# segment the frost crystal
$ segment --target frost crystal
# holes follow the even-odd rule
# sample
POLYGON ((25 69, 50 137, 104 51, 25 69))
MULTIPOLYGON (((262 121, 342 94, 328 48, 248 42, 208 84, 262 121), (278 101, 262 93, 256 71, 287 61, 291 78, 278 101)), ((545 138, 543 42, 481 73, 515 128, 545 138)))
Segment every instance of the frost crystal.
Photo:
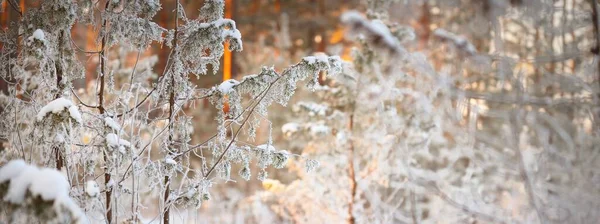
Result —
POLYGON ((284 168, 288 161, 290 154, 289 152, 285 150, 280 150, 282 151, 276 152, 274 153, 273 162, 273 167, 278 168, 276 169, 284 168))
POLYGON ((243 179, 247 181, 250 180, 251 175, 251 171, 249 165, 249 163, 244 163, 244 164, 241 170, 240 168, 239 174, 243 179))
POLYGON ((320 165, 319 161, 310 159, 307 159, 305 163, 305 168, 306 172, 310 172, 314 170, 320 166, 320 165))
POLYGON ((137 50, 144 50, 148 45, 154 41, 159 42, 163 41, 162 35, 166 30, 155 23, 149 20, 132 16, 132 15, 124 13, 119 14, 110 14, 110 17, 113 22, 111 23, 113 31, 108 34, 109 45, 116 44, 122 42, 127 44, 123 46, 130 46, 137 50), (134 37, 136 38, 129 38, 134 37))
POLYGON ((258 180, 263 181, 266 179, 267 179, 268 175, 268 172, 266 170, 262 169, 263 170, 259 171, 257 178, 258 180))

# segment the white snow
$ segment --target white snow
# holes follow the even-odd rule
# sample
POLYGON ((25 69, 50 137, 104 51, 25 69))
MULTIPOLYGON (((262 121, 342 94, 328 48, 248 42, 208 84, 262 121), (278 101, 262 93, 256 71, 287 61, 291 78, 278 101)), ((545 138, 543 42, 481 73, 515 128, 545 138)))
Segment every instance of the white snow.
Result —
POLYGON ((363 18, 362 14, 356 11, 350 11, 343 13, 341 17, 341 21, 344 23, 350 23, 356 21, 362 21, 363 19, 363 18))
POLYGON ((238 40, 241 39, 241 33, 236 29, 230 29, 228 30, 223 30, 222 33, 222 37, 225 38, 229 37, 230 38, 238 40))
POLYGON ((7 164, 7 171, 3 168, 0 172, 0 176, 4 176, 5 170, 10 175, 11 175, 9 188, 4 198, 5 201, 17 204, 23 203, 28 190, 33 196, 40 196, 43 200, 48 201, 63 197, 68 197, 68 192, 70 187, 68 182, 61 172, 54 169, 44 168, 40 169, 36 167, 25 164, 21 161, 18 161, 14 164, 7 164), (16 173, 14 169, 17 167, 21 168, 16 173))
POLYGON ((106 141, 109 147, 117 148, 121 150, 121 147, 125 146, 126 147, 131 147, 131 145, 129 141, 122 139, 117 135, 113 133, 110 133, 106 135, 106 141))
POLYGON ((381 36, 384 37, 386 42, 390 45, 392 45, 397 44, 397 40, 391 33, 388 28, 382 21, 378 20, 375 20, 371 22, 371 28, 373 28, 373 30, 381 36))
POLYGON ((100 194, 100 190, 99 186, 97 182, 93 180, 90 180, 86 182, 86 186, 85 191, 87 195, 91 197, 95 197, 99 195, 100 194))
POLYGON ((117 132, 121 131, 122 128, 121 127, 116 121, 109 117, 105 117, 104 120, 106 126, 111 128, 112 129, 117 132))
POLYGON ((295 133, 299 131, 300 129, 300 125, 297 123, 290 122, 285 124, 281 127, 282 132, 287 136, 290 136, 295 133))
POLYGON ((378 20, 371 21, 364 18, 360 12, 354 11, 349 11, 344 13, 341 17, 341 22, 350 26, 353 33, 350 33, 350 35, 366 35, 370 39, 375 42, 382 41, 376 44, 380 44, 399 53, 404 53, 405 50, 402 48, 398 40, 395 36, 391 34, 388 27, 382 22, 378 20))
POLYGON ((58 143, 62 143, 66 141, 65 140, 64 135, 60 133, 56 133, 54 140, 54 142, 58 143))
POLYGON ((34 178, 39 171, 38 167, 32 166, 27 165, 18 171, 21 171, 10 179, 10 184, 7 192, 4 197, 4 201, 7 201, 16 204, 22 204, 25 198, 25 195, 34 178))
POLYGON ((114 179, 112 179, 106 184, 106 188, 112 188, 115 184, 114 179))
POLYGON ((78 108, 74 105, 73 105, 68 108, 70 116, 74 119, 79 123, 82 123, 82 120, 81 115, 78 110, 78 108))
POLYGON ((337 144, 342 145, 344 145, 347 141, 348 143, 348 134, 344 131, 338 131, 336 135, 336 140, 337 144))
POLYGON ((472 55, 477 53, 475 46, 466 39, 444 29, 440 28, 439 28, 435 30, 434 30, 433 34, 441 39, 452 42, 456 47, 464 51, 469 54, 473 54, 472 55))
POLYGON ((0 169, 0 183, 2 183, 15 177, 20 174, 21 171, 28 165, 22 160, 12 160, 6 164, 1 168, 0 169))
POLYGON ((248 75, 244 76, 241 80, 242 83, 247 81, 250 80, 254 79, 259 76, 256 74, 251 74, 253 75, 248 75))
POLYGON ((316 115, 321 116, 325 116, 329 107, 326 105, 310 102, 301 101, 297 103, 297 106, 304 108, 307 110, 308 110, 309 116, 314 116, 316 115))
POLYGON ((220 27, 226 24, 227 24, 231 26, 231 29, 236 29, 236 22, 234 20, 226 18, 222 18, 217 20, 216 20, 213 22, 211 22, 215 24, 215 26, 220 27))
POLYGON ((35 166, 26 164, 23 160, 14 160, 9 162, 0 168, 0 184, 9 181, 8 189, 2 200, 14 204, 21 204, 31 202, 25 199, 29 194, 33 197, 39 197, 45 201, 53 201, 53 207, 56 211, 57 216, 61 217, 65 209, 70 212, 71 218, 78 223, 86 223, 86 218, 79 207, 69 196, 70 185, 65 176, 58 170, 47 168, 39 168, 35 166))
POLYGON ((54 208, 57 210, 62 212, 57 212, 57 216, 61 221, 63 216, 62 210, 63 211, 68 210, 70 213, 70 217, 72 217, 72 223, 82 224, 87 223, 91 223, 87 218, 85 214, 74 201, 69 197, 60 197, 55 199, 54 204, 54 208))
POLYGON ((72 118, 77 122, 82 124, 82 120, 81 115, 78 110, 77 106, 74 105, 73 102, 67 99, 63 98, 58 98, 48 103, 48 104, 41 108, 37 115, 37 120, 41 122, 48 113, 52 113, 57 114, 67 109, 71 118, 72 118))
POLYGON ((218 89, 221 93, 226 94, 230 93, 233 87, 239 84, 239 81, 233 79, 229 79, 221 83, 218 87, 218 89))
POLYGON ((54 208, 58 210, 65 208, 69 210, 76 220, 86 219, 82 215, 81 210, 69 196, 70 186, 65 176, 58 170, 47 168, 39 168, 35 166, 26 164, 23 160, 13 160, 4 165, 0 170, 0 184, 9 181, 8 189, 3 199, 4 201, 15 204, 21 204, 26 202, 25 197, 29 194, 34 197, 38 196, 45 201, 54 201, 54 208))
POLYGON ((166 164, 175 165, 177 164, 177 162, 171 158, 165 158, 165 162, 166 164))
POLYGON ((267 144, 263 144, 255 147, 257 147, 257 148, 267 151, 276 151, 275 147, 272 145, 267 144))
POLYGON ((311 134, 316 137, 326 135, 330 133, 330 127, 326 126, 325 124, 319 123, 310 123, 308 128, 311 134))
POLYGON ((329 61, 328 55, 320 53, 322 54, 316 54, 313 56, 308 56, 303 58, 303 60, 307 62, 307 63, 311 65, 315 63, 323 63, 328 64, 328 59, 329 61))
POLYGON ((281 150, 278 152, 287 156, 292 155, 289 151, 285 150, 281 150))
POLYGON ((45 36, 44 31, 40 29, 36 29, 33 34, 32 36, 33 38, 41 41, 45 41, 45 36))
POLYGON ((56 198, 63 197, 68 197, 68 193, 70 189, 70 186, 66 178, 58 171, 54 169, 46 168, 42 168, 33 176, 29 178, 32 179, 29 189, 33 196, 41 196, 42 199, 47 200, 52 200, 56 198))

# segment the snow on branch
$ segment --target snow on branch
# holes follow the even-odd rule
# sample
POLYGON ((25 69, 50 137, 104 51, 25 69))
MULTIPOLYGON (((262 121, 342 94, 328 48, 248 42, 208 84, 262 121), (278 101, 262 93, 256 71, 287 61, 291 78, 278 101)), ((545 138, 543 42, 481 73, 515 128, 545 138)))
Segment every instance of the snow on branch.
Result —
MULTIPOLYGON (((213 170, 218 169, 224 178, 228 180, 231 167, 232 160, 229 152, 237 152, 239 148, 234 146, 234 142, 245 125, 249 124, 248 135, 253 138, 256 132, 256 127, 260 123, 258 119, 267 115, 267 109, 274 101, 285 106, 295 91, 297 82, 310 78, 308 86, 313 89, 319 85, 318 78, 320 72, 325 72, 329 75, 334 75, 342 72, 342 60, 337 56, 322 56, 306 57, 300 62, 278 73, 273 68, 263 67, 261 73, 244 77, 241 81, 227 80, 219 85, 212 88, 209 93, 210 102, 215 105, 219 112, 217 116, 218 132, 217 137, 211 144, 224 145, 224 148, 215 147, 213 153, 216 157, 213 166, 205 173, 205 178, 209 176, 213 170), (231 139, 226 138, 227 127, 226 122, 227 115, 234 120, 242 120, 240 126, 231 139), (249 94, 254 101, 247 111, 241 104, 241 99, 244 94, 249 94), (229 112, 224 112, 225 100, 229 100, 229 112), (248 122, 255 112, 262 116, 254 116, 254 122, 248 122)), ((271 165, 277 168, 283 168, 290 155, 285 151, 276 151, 268 145, 259 146, 258 164, 262 169, 258 175, 258 180, 263 180, 267 177, 266 166, 271 165)), ((244 168, 239 172, 246 180, 250 175, 247 168, 249 162, 244 160, 236 160, 244 163, 244 168)))
POLYGON ((222 127, 226 115, 222 112, 225 104, 225 100, 229 100, 230 109, 228 113, 232 118, 239 119, 243 109, 241 102, 242 95, 249 94, 251 98, 256 99, 261 97, 260 101, 257 105, 256 111, 262 115, 267 115, 267 107, 276 102, 285 107, 288 101, 294 93, 296 88, 296 83, 310 77, 307 86, 312 89, 319 85, 318 80, 319 72, 324 71, 331 75, 339 74, 342 70, 342 60, 337 56, 329 56, 316 56, 306 57, 300 62, 283 71, 279 74, 271 67, 263 67, 261 73, 243 77, 241 81, 231 80, 227 80, 219 85, 212 88, 209 94, 211 103, 217 107, 220 111, 217 119, 221 125, 219 127, 221 139, 223 139, 225 130, 222 127))
POLYGON ((119 132, 123 129, 122 128, 115 120, 110 117, 105 117, 104 120, 105 125, 113 130, 118 133, 119 132))
POLYGON ((113 133, 110 133, 106 135, 106 140, 107 146, 108 146, 113 149, 117 149, 121 152, 124 152, 125 148, 133 148, 130 142, 126 140, 122 139, 117 135, 113 133))
POLYGON ((108 32, 108 45, 111 46, 118 43, 125 43, 127 44, 122 46, 130 46, 137 50, 143 50, 154 41, 155 42, 163 42, 163 34, 166 30, 157 24, 149 20, 122 13, 118 14, 114 14, 110 14, 112 32, 108 32))
POLYGON ((255 147, 258 149, 257 153, 259 158, 258 163, 259 167, 263 169, 270 165, 274 167, 279 169, 284 167, 289 159, 290 153, 286 150, 277 150, 273 145, 267 144, 263 144, 255 147))
POLYGON ((225 6, 225 2, 222 0, 206 0, 205 3, 200 10, 200 15, 198 19, 198 20, 211 22, 219 19, 223 18, 224 12, 223 10, 225 6))
POLYGON ((39 41, 43 43, 45 43, 47 42, 44 31, 40 29, 36 29, 31 36, 27 38, 27 41, 26 45, 29 46, 35 41, 39 41))
POLYGON ((239 84, 239 81, 233 79, 229 79, 221 83, 217 88, 222 94, 227 94, 231 91, 234 86, 239 84))
POLYGON ((467 53, 469 55, 474 55, 478 52, 477 51, 474 45, 471 43, 465 38, 457 35, 444 29, 440 28, 437 28, 433 33, 434 35, 444 41, 446 41, 452 43, 455 47, 463 52, 467 53))
POLYGON ((241 93, 251 93, 253 96, 269 84, 283 78, 287 88, 292 92, 286 93, 285 94, 290 96, 293 95, 295 88, 295 83, 310 77, 311 79, 307 85, 311 88, 318 86, 318 76, 319 72, 324 71, 329 75, 333 75, 341 73, 342 69, 342 60, 337 56, 328 56, 322 55, 318 56, 312 56, 304 57, 301 62, 298 63, 285 70, 280 75, 272 68, 263 67, 263 69, 259 75, 250 75, 243 78, 238 88, 241 89, 241 93))
POLYGON ((349 35, 356 37, 363 38, 370 44, 379 49, 385 49, 391 52, 392 54, 400 56, 406 55, 406 50, 401 45, 397 38, 392 34, 387 26, 383 22, 376 20, 371 21, 363 17, 363 15, 356 11, 350 11, 344 13, 341 17, 341 22, 350 27, 349 35))
POLYGON ((41 122, 49 113, 58 115, 66 109, 70 117, 75 121, 82 124, 82 118, 77 106, 74 105, 72 101, 64 98, 59 98, 50 102, 41 109, 38 113, 36 118, 38 122, 41 122))
POLYGON ((294 106, 294 111, 301 111, 299 110, 307 111, 309 116, 313 117, 314 116, 325 116, 327 113, 329 109, 328 105, 311 102, 300 101, 294 106))
MULTIPOLYGON (((39 168, 35 166, 27 164, 22 160, 12 160, 0 168, 0 195, 2 198, 2 204, 7 203, 17 206, 15 209, 22 209, 35 211, 39 212, 31 212, 40 216, 40 220, 50 221, 54 221, 62 223, 86 223, 87 221, 84 214, 81 210, 69 196, 70 185, 64 176, 58 170, 47 168, 39 168)), ((13 207, 4 205, 3 207, 7 209, 13 209, 13 207)))
POLYGON ((219 67, 220 59, 223 54, 224 50, 223 42, 228 41, 230 51, 240 51, 243 49, 242 44, 241 34, 236 27, 235 20, 221 18, 208 22, 202 22, 197 20, 191 21, 182 26, 180 35, 182 41, 179 45, 182 59, 182 66, 189 69, 196 74, 207 74, 208 65, 212 65, 214 69, 219 67))
POLYGON ((266 99, 268 106, 273 100, 284 106, 295 91, 297 82, 305 79, 311 77, 307 85, 311 88, 318 86, 318 76, 320 71, 326 71, 328 75, 333 75, 341 73, 342 69, 342 60, 337 56, 323 56, 311 56, 303 58, 301 62, 285 70, 279 74, 271 67, 263 67, 262 71, 258 74, 244 76, 241 81, 233 80, 227 80, 212 89, 209 95, 213 96, 229 94, 236 91, 239 95, 248 94, 254 98, 259 96, 267 88, 271 87, 274 94, 266 99))

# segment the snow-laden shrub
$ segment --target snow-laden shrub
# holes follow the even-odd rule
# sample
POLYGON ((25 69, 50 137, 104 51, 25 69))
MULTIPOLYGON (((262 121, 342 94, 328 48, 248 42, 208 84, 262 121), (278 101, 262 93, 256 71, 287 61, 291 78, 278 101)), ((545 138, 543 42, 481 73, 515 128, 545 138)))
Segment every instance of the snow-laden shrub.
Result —
POLYGON ((10 223, 25 221, 31 222, 60 223, 88 223, 85 215, 75 202, 68 196, 71 188, 65 176, 60 172, 54 169, 46 168, 40 168, 27 164, 22 160, 12 160, 0 168, 0 196, 2 199, 0 203, 0 207, 4 207, 4 212, 10 213, 7 218, 10 223))
MULTIPOLYGON (((275 103, 285 106, 295 91, 298 81, 307 80, 311 88, 318 88, 318 77, 322 72, 331 75, 341 72, 341 60, 335 56, 307 57, 286 69, 278 71, 271 67, 263 67, 258 74, 245 76, 238 80, 228 80, 209 89, 198 88, 192 78, 200 79, 211 71, 215 74, 224 51, 239 51, 243 49, 241 35, 234 20, 223 18, 224 0, 205 0, 197 18, 187 18, 182 2, 177 1, 173 13, 177 19, 172 29, 168 29, 152 21, 154 16, 162 9, 159 1, 62 1, 50 0, 40 2, 39 7, 29 8, 4 32, 0 33, 2 52, 0 59, 0 77, 8 82, 8 93, 0 96, 0 139, 5 143, 0 154, 0 164, 18 158, 32 163, 55 168, 66 174, 67 178, 60 186, 70 186, 64 193, 71 196, 74 204, 84 209, 86 218, 93 222, 119 223, 123 221, 134 222, 147 222, 160 219, 165 223, 170 223, 175 209, 199 208, 204 201, 211 200, 211 187, 232 180, 232 175, 238 174, 246 181, 252 177, 263 180, 268 177, 267 168, 283 168, 293 160, 307 158, 279 149, 273 149, 273 138, 269 135, 265 145, 239 139, 242 134, 252 140, 261 121, 265 120, 269 106, 275 103), (189 113, 200 100, 207 100, 217 108, 215 136, 194 143, 196 118, 189 113), (94 48, 81 48, 71 36, 75 24, 86 24, 93 27, 96 44, 94 48), (153 43, 171 49, 162 74, 156 74, 153 70, 158 61, 157 56, 147 56, 146 52, 153 43), (127 55, 137 55, 132 65, 127 55), (95 69, 84 69, 84 65, 95 65, 95 69), (147 207, 147 201, 159 202, 147 207), (233 135, 226 135, 229 130, 235 131, 233 135), (85 88, 79 88, 84 78, 85 88), (142 217, 149 213, 155 217, 142 217)), ((0 213, 0 218, 15 217, 11 212, 0 213)), ((308 169, 315 169, 317 162, 308 162, 308 169)), ((28 222, 27 216, 13 222, 28 222)))

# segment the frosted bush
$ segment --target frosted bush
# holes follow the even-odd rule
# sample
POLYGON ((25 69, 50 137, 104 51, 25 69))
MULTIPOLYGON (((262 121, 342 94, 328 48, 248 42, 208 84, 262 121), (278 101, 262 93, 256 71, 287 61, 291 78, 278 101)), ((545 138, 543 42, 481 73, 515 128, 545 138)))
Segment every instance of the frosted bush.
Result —
POLYGON ((46 168, 40 168, 26 164, 23 160, 12 160, 0 168, 0 197, 4 198, 0 204, 6 211, 12 213, 10 220, 35 220, 53 223, 62 223, 66 222, 79 223, 87 223, 87 220, 83 212, 69 196, 70 187, 68 182, 64 176, 57 170, 46 168), (28 216, 19 218, 16 214, 28 216))
MULTIPOLYGON (((10 192, 27 190, 45 200, 55 198, 47 194, 51 191, 60 195, 54 203, 62 203, 64 210, 55 210, 58 220, 81 220, 67 210, 79 206, 85 211, 84 217, 94 223, 144 222, 155 219, 169 224, 175 216, 171 211, 198 207, 211 198, 211 187, 234 180, 236 174, 247 180, 252 176, 264 181, 268 176, 267 169, 285 167, 300 156, 286 151, 260 147, 252 141, 241 140, 242 135, 252 140, 272 103, 286 105, 300 81, 307 80, 310 88, 318 88, 319 73, 334 75, 341 72, 340 57, 321 55, 307 58, 279 72, 271 67, 263 67, 258 74, 245 76, 238 80, 231 79, 208 89, 199 89, 188 74, 194 74, 199 80, 211 70, 215 74, 224 51, 242 51, 242 37, 234 20, 223 18, 224 0, 206 0, 197 18, 187 18, 182 2, 177 1, 173 15, 178 18, 171 30, 152 21, 162 7, 159 1, 65 1, 51 0, 40 2, 39 7, 27 8, 13 25, 0 34, 2 49, 0 77, 8 82, 8 93, 0 96, 0 139, 7 142, 0 155, 0 164, 19 158, 33 164, 54 168, 58 171, 15 163, 27 173, 37 177, 40 173, 52 179, 39 178, 40 183, 54 185, 45 192, 37 185, 27 188, 10 188, 10 192), (199 99, 208 99, 217 109, 215 136, 202 141, 194 140, 195 130, 192 110, 199 99), (87 24, 95 30, 95 47, 82 49, 73 39, 74 24, 87 24), (145 56, 151 45, 158 45, 171 50, 163 74, 156 74, 153 69, 158 61, 158 56, 145 56), (127 61, 132 54, 137 55, 133 64, 127 61), (89 60, 79 60, 81 55, 89 56, 89 60), (56 179, 63 172, 67 179, 56 179), (87 81, 85 88, 81 88, 84 77, 87 81), (95 69, 87 69, 83 66, 95 65, 95 69), (159 202, 147 207, 147 201, 159 202), (235 135, 226 135, 230 129, 235 135)), ((4 212, 0 217, 19 223, 29 223, 29 216, 20 217, 19 213, 4 212)), ((8 198, 12 202, 22 202, 25 195, 11 193, 8 198)), ((7 181, 14 175, 12 171, 0 174, 7 181)), ((272 146, 273 137, 269 133, 267 145, 272 146)), ((30 184, 31 179, 23 179, 22 185, 30 184)))

